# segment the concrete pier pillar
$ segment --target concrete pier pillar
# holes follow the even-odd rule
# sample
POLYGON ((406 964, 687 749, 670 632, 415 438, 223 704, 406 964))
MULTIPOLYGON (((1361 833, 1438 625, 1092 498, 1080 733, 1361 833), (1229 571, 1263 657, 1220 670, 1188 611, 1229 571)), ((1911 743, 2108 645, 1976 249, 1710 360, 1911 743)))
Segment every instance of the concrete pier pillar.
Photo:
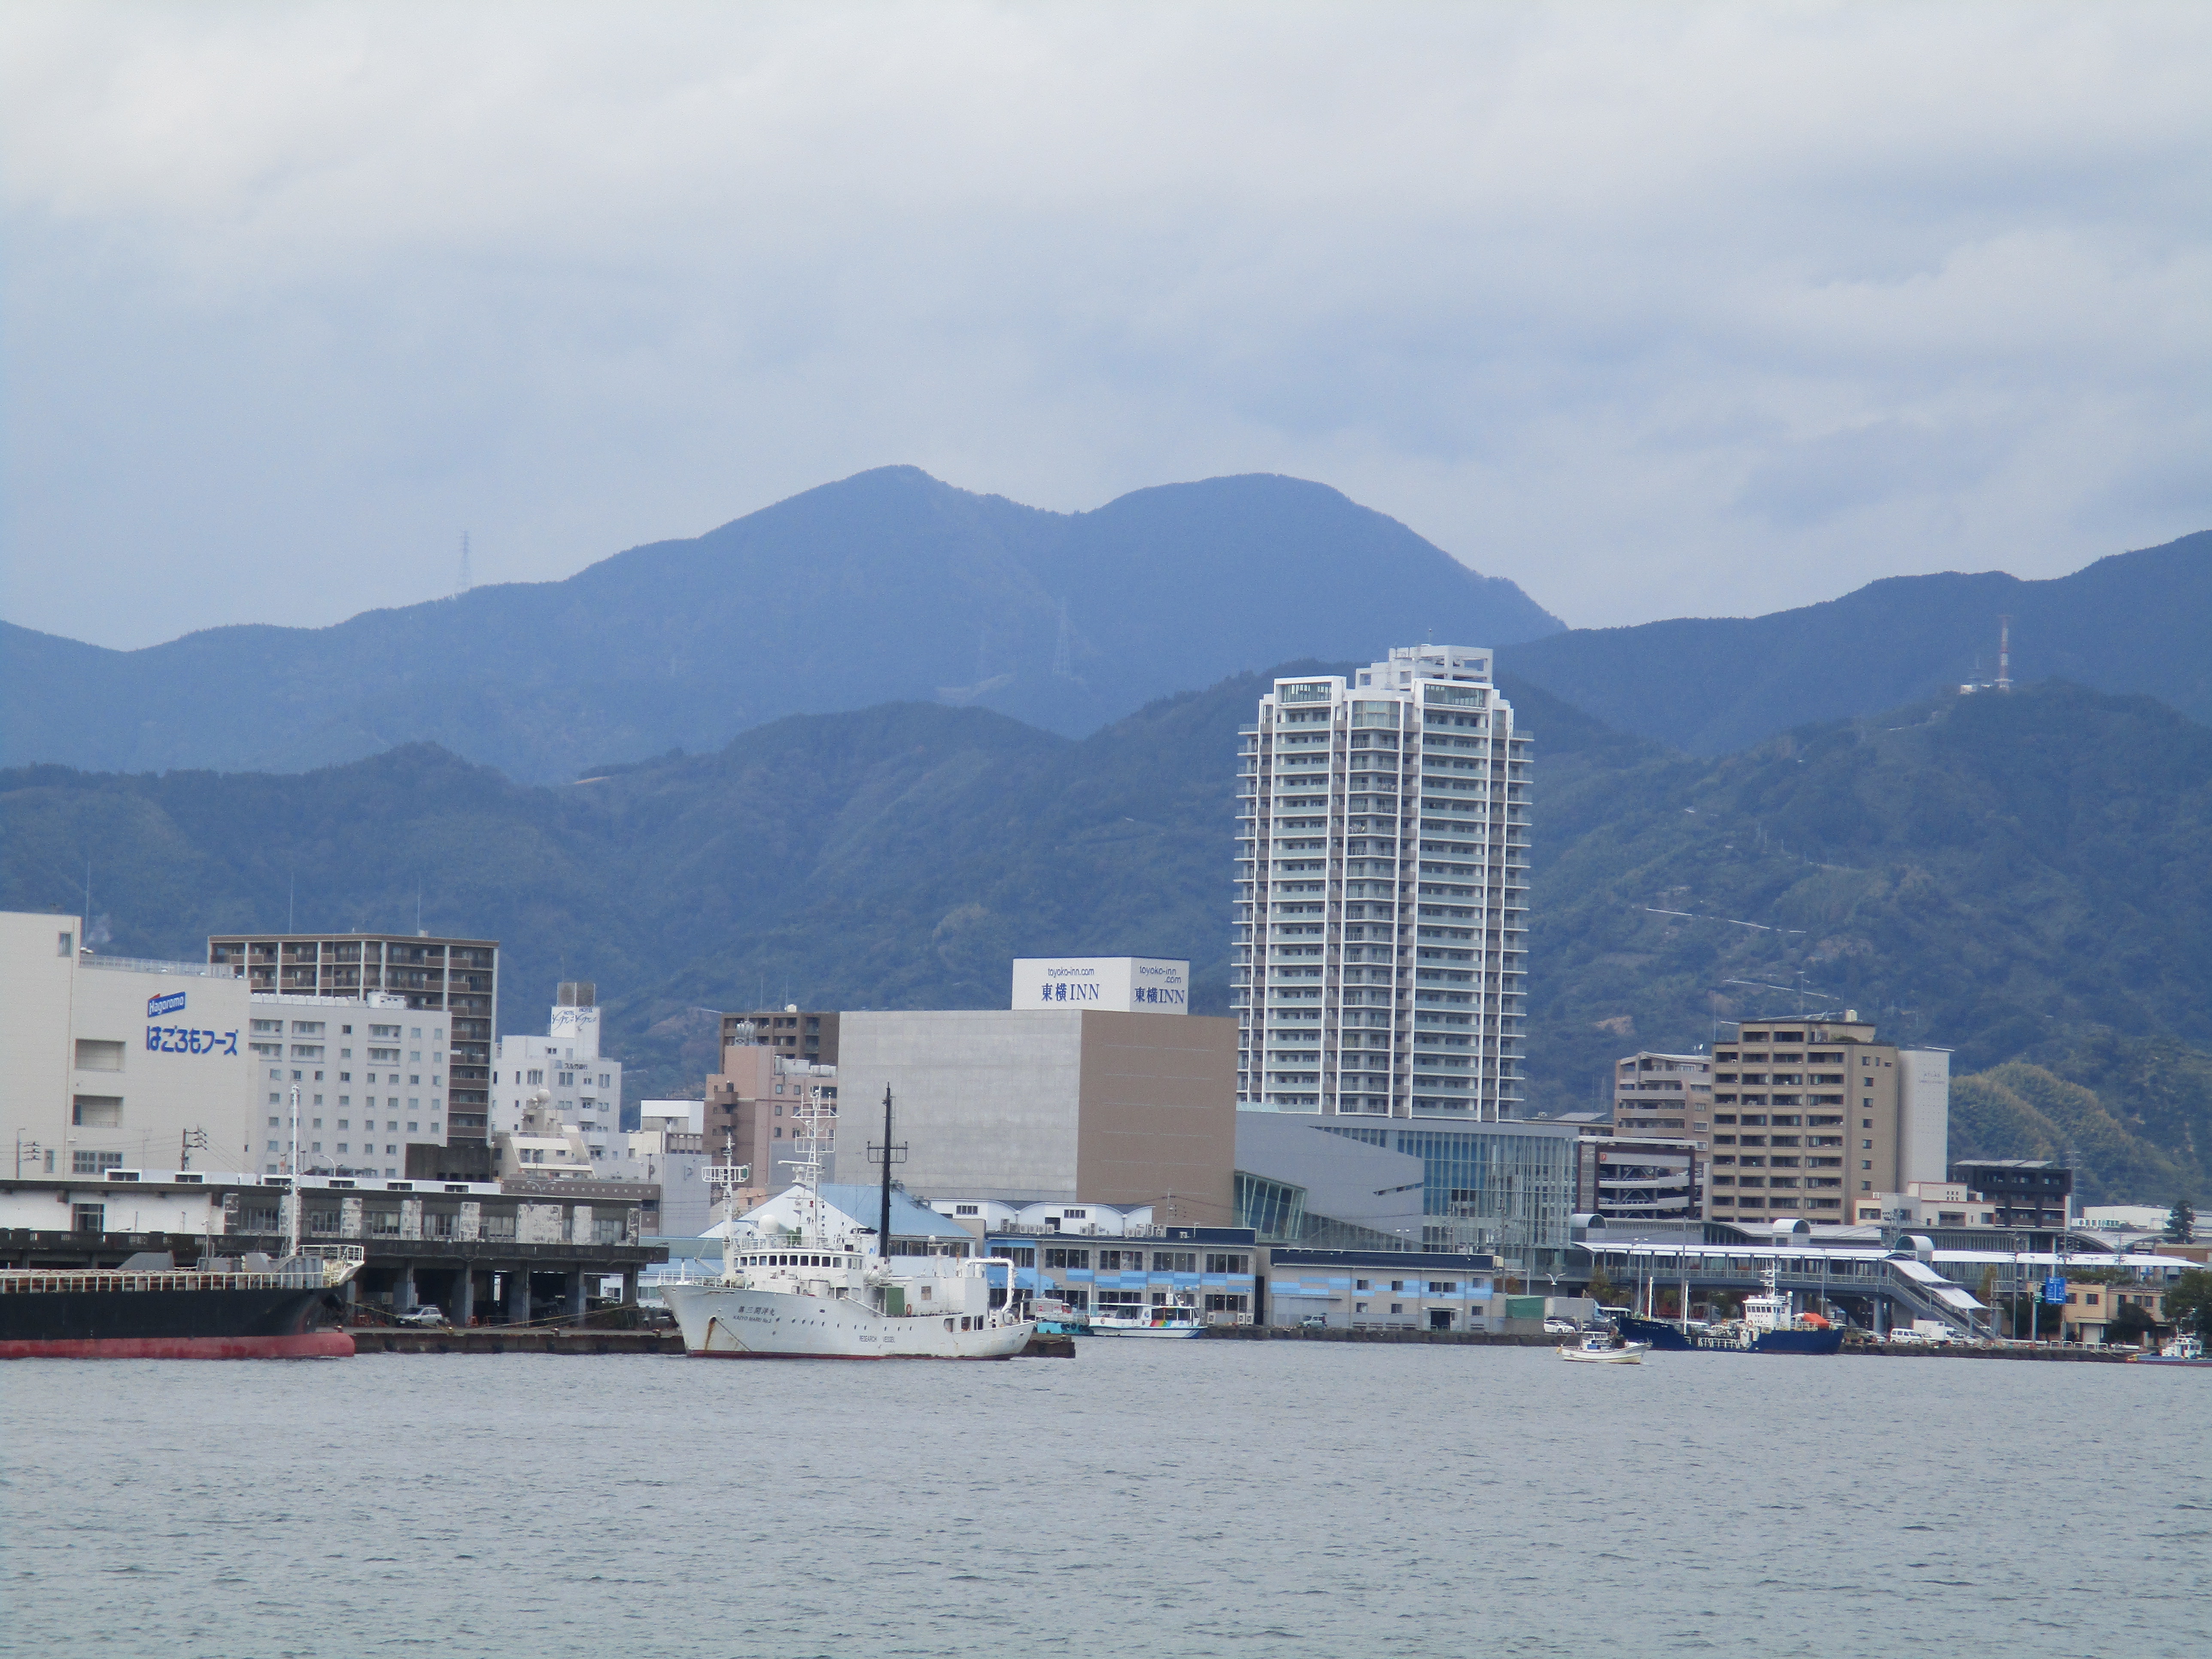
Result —
POLYGON ((506 1321, 511 1324, 526 1324, 531 1318, 531 1302, 527 1269, 510 1269, 506 1272, 506 1321))
POLYGON ((572 1319, 580 1321, 586 1314, 585 1274, 579 1271, 566 1274, 566 1296, 568 1316, 572 1319))
POLYGON ((475 1304, 475 1275, 472 1267, 464 1265, 455 1276, 453 1305, 447 1310, 450 1320, 457 1328, 466 1328, 473 1319, 475 1304))
POLYGON ((625 1269, 623 1277, 623 1300, 625 1306, 633 1307, 637 1304, 639 1275, 635 1267, 625 1269))
POLYGON ((394 1286, 393 1297, 393 1312, 402 1314, 413 1311, 417 1305, 414 1267, 410 1264, 401 1267, 394 1286))

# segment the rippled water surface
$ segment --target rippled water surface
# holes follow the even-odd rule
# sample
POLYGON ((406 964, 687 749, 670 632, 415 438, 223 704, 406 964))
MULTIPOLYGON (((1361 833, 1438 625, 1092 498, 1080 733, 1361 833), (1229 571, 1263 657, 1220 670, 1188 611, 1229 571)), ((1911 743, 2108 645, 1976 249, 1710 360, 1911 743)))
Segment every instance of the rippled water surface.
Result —
POLYGON ((1571 1367, 1530 1350, 1089 1340, 1077 1359, 994 1364, 716 1363, 659 1358, 373 1357, 295 1364, 15 1363, 0 1369, 6 1651, 29 1655, 453 1656, 1429 1655, 2206 1656, 2212 1644, 2212 1373, 2063 1364, 1661 1355, 1640 1367, 1571 1367))

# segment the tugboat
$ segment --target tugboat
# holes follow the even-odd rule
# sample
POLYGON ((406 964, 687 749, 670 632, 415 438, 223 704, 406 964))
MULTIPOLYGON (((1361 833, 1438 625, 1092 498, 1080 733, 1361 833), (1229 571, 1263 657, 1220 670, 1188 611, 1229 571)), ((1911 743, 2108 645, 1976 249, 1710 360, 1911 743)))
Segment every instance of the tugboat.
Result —
POLYGON ((1805 1355, 1833 1355, 1842 1351, 1843 1332, 1814 1316, 1794 1315, 1790 1296, 1778 1288, 1778 1259, 1770 1258, 1765 1267, 1762 1291, 1746 1298, 1741 1319, 1696 1332, 1670 1322, 1622 1314, 1613 1316, 1613 1323, 1622 1337, 1661 1352, 1717 1352, 1805 1355))
MULTIPOLYGON (((750 1166, 710 1166, 706 1176, 722 1190, 725 1224, 721 1274, 709 1279, 663 1279, 659 1292, 679 1328, 688 1353, 693 1357, 997 1359, 1020 1353, 1037 1327, 1015 1306, 1011 1282, 1005 1307, 991 1307, 990 1260, 947 1256, 890 1259, 881 1252, 890 1236, 890 1168, 887 1152, 881 1224, 876 1233, 830 1221, 832 1212, 819 1197, 823 1154, 832 1129, 823 1102, 807 1099, 793 1129, 801 1148, 794 1173, 804 1194, 795 1229, 741 1236, 736 1211, 738 1191, 750 1180, 750 1166)), ((885 1148, 889 1149, 891 1101, 885 1090, 885 1148)))

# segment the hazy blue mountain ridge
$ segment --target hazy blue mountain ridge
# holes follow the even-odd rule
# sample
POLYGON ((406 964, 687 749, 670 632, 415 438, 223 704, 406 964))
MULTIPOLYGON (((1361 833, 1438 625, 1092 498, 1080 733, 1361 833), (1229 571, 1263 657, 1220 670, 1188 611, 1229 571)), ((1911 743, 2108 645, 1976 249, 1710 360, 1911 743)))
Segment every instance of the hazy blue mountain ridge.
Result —
POLYGON ((1404 526, 1319 484, 1261 474, 1139 490, 1087 514, 1060 514, 951 488, 912 468, 891 466, 805 492, 697 538, 630 549, 559 582, 484 586, 449 599, 368 613, 326 629, 225 627, 127 653, 0 626, 0 763, 58 762, 97 769, 302 770, 427 740, 532 782, 573 779, 583 768, 668 750, 717 749, 738 732, 785 716, 919 700, 989 708, 1068 735, 1091 731, 1173 690, 1293 655, 1372 653, 1435 629, 1480 643, 1527 639, 1562 626, 1507 580, 1478 575, 1404 526))
POLYGON ((1996 677, 1999 614, 2013 615, 2013 678, 2022 684, 2060 677, 2108 692, 2150 694, 2202 722, 2212 720, 2212 531, 2148 550, 2112 556, 2063 577, 2027 582, 2002 573, 1948 574, 1881 580, 1832 601, 1751 618, 1684 618, 1617 629, 1572 630, 1500 649, 1500 665, 1571 701, 1610 724, 1700 755, 1729 753, 1800 724, 1875 714, 1972 679, 1996 677))

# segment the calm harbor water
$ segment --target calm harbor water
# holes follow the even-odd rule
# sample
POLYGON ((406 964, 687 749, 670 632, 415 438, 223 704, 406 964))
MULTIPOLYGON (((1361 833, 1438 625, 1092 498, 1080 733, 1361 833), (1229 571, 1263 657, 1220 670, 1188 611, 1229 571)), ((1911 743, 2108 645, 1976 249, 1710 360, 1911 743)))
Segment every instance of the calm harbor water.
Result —
POLYGON ((2212 1374, 2075 1364, 1659 1356, 1639 1368, 1562 1366, 1546 1350, 1087 1341, 1078 1359, 984 1365, 706 1363, 671 1358, 397 1357, 271 1364, 17 1362, 0 1369, 6 1650, 27 1655, 884 1656, 1518 1655, 2204 1656, 2212 1637, 2212 1374))

